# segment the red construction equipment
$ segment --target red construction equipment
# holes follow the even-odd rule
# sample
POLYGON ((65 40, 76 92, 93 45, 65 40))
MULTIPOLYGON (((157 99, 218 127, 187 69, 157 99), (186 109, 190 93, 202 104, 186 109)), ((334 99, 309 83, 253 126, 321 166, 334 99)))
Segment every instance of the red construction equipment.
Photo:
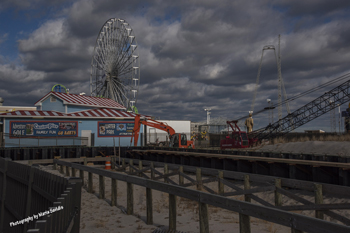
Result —
POLYGON ((187 141, 187 137, 186 134, 175 133, 175 130, 170 126, 165 123, 156 121, 157 120, 145 119, 147 118, 141 119, 141 118, 139 114, 138 113, 135 117, 135 122, 133 131, 133 135, 131 138, 131 143, 134 138, 134 146, 137 146, 138 138, 139 138, 140 128, 141 124, 142 124, 156 128, 167 132, 169 135, 170 142, 166 145, 164 146, 183 148, 194 148, 194 142, 192 141, 187 141))
POLYGON ((224 149, 241 148, 247 148, 255 142, 255 140, 253 139, 248 139, 247 133, 245 131, 241 131, 237 124, 238 121, 227 121, 228 126, 230 126, 232 130, 232 134, 225 137, 227 138, 220 141, 220 149, 224 149))

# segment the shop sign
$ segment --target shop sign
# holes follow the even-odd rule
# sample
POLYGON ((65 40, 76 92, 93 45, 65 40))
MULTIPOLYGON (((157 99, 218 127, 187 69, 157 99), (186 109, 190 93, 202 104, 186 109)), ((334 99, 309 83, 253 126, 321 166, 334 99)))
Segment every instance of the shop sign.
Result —
POLYGON ((134 126, 134 123, 126 122, 120 122, 122 121, 114 122, 107 121, 105 122, 98 122, 98 137, 131 137, 132 135, 133 130, 134 126))
POLYGON ((24 137, 78 137, 78 121, 10 121, 10 131, 11 137, 19 137, 17 136, 24 137))

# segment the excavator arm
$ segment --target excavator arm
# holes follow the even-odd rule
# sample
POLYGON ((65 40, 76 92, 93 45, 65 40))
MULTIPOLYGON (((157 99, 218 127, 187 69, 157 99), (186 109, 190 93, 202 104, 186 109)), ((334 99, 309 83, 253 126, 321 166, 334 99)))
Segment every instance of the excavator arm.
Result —
POLYGON ((135 116, 135 121, 134 125, 133 134, 131 138, 131 144, 133 139, 134 139, 134 146, 137 146, 139 135, 141 124, 149 126, 165 131, 169 134, 170 137, 175 134, 175 130, 170 126, 165 123, 149 119, 141 119, 140 113, 135 116))

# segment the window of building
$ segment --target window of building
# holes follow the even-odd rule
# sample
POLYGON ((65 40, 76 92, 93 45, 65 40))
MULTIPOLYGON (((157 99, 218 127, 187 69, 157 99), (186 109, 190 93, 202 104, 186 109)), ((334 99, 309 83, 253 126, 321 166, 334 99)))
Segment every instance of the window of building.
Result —
POLYGON ((55 96, 51 96, 50 98, 50 102, 56 102, 56 97, 55 96))

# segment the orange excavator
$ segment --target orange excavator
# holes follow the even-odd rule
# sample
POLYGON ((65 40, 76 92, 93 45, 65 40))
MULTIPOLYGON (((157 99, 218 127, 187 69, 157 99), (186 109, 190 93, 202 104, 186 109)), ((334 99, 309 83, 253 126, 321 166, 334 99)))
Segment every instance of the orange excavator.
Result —
POLYGON ((134 146, 137 146, 138 138, 139 138, 140 128, 141 124, 142 124, 159 129, 165 131, 169 134, 170 143, 166 146, 172 147, 183 148, 194 148, 194 142, 192 141, 187 141, 187 137, 186 134, 184 134, 176 133, 174 129, 170 126, 165 123, 149 119, 141 119, 140 115, 138 113, 135 117, 135 121, 134 125, 133 134, 131 138, 131 144, 133 139, 134 139, 134 146))

